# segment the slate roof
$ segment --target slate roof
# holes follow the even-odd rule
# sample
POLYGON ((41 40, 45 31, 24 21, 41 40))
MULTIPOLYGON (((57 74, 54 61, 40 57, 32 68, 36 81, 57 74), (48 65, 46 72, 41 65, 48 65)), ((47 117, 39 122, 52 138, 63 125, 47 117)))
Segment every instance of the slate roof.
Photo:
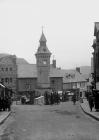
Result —
MULTIPOLYGON (((86 82, 85 78, 78 72, 75 70, 66 70, 56 69, 51 67, 50 70, 50 72, 49 77, 54 78, 59 78, 63 77, 63 83, 78 82, 83 82, 81 81, 86 82)), ((18 78, 37 78, 37 71, 36 64, 20 64, 22 65, 18 65, 18 78)))
POLYGON ((41 53, 46 54, 51 54, 51 53, 48 48, 47 46, 39 46, 36 54, 43 54, 41 53))
MULTIPOLYGON (((37 71, 36 64, 20 64, 22 65, 19 64, 17 68, 18 69, 17 74, 18 78, 37 78, 37 71)), ((59 70, 52 68, 51 67, 49 77, 62 77, 60 70, 59 70)))
MULTIPOLYGON (((16 57, 16 63, 19 64, 29 64, 24 58, 20 58, 16 57)), ((13 56, 10 54, 4 53, 0 53, 0 58, 2 58, 8 56, 13 56)))
POLYGON ((71 83, 82 82, 86 82, 86 80, 83 76, 83 75, 76 71, 75 71, 71 73, 66 74, 68 73, 65 74, 67 75, 64 75, 63 82, 64 83, 71 83))
POLYGON ((47 41, 45 36, 43 32, 42 33, 40 40, 41 43, 41 41, 46 42, 47 41))
POLYGON ((18 66, 17 69, 17 74, 18 78, 37 78, 37 72, 36 65, 34 64, 18 64, 20 65, 16 65, 18 66))
POLYGON ((17 58, 16 61, 17 64, 30 64, 23 58, 17 58))
POLYGON ((4 53, 0 53, 0 58, 10 55, 11 54, 4 53))
POLYGON ((63 77, 62 73, 60 72, 62 71, 54 68, 50 68, 50 73, 49 77, 55 77, 53 78, 58 77, 63 77))

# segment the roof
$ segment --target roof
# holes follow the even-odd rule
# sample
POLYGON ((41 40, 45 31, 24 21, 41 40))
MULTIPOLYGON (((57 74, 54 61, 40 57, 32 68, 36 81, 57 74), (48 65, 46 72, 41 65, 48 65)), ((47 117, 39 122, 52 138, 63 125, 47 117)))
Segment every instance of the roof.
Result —
MULTIPOLYGON (((17 72, 18 78, 37 78, 37 69, 36 64, 22 64, 20 65, 19 63, 18 67, 18 71, 17 72)), ((51 67, 49 77, 62 77, 60 70, 59 70, 52 68, 51 67)))
POLYGON ((65 73, 65 75, 63 77, 63 83, 69 83, 82 82, 86 82, 86 80, 83 76, 83 75, 78 72, 74 70, 75 71, 70 71, 69 73, 65 73))
POLYGON ((41 41, 46 42, 47 41, 43 32, 42 31, 41 39, 40 37, 40 42, 43 42, 41 41))
POLYGON ((4 53, 0 53, 0 58, 7 56, 11 55, 10 54, 4 53))
POLYGON ((30 64, 23 58, 17 58, 16 61, 17 64, 30 64))
POLYGON ((34 64, 19 64, 17 70, 18 68, 17 73, 18 78, 37 78, 37 72, 36 65, 34 64))
POLYGON ((46 54, 51 54, 51 53, 48 48, 47 46, 39 46, 36 54, 43 54, 41 53, 46 54))
MULTIPOLYGON (((20 58, 16 57, 16 63, 19 64, 29 64, 24 58, 20 58)), ((0 53, 0 57, 1 59, 9 56, 16 56, 14 55, 13 55, 5 53, 0 53)))
POLYGON ((58 77, 63 77, 61 73, 61 70, 54 68, 50 68, 50 73, 49 77, 55 77, 53 78, 58 77))
POLYGON ((43 32, 42 33, 40 40, 40 45, 39 46, 36 54, 43 54, 41 53, 46 54, 51 54, 51 53, 46 45, 46 41, 47 41, 43 32))

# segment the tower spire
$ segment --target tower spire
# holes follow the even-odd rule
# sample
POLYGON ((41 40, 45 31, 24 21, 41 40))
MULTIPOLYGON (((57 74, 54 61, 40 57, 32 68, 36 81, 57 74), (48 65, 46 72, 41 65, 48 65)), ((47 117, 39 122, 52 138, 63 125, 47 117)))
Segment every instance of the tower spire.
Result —
POLYGON ((39 42, 45 42, 46 45, 46 41, 47 41, 45 36, 43 32, 44 26, 42 26, 42 34, 39 42))
POLYGON ((43 30, 44 26, 42 26, 42 33, 43 35, 43 30))

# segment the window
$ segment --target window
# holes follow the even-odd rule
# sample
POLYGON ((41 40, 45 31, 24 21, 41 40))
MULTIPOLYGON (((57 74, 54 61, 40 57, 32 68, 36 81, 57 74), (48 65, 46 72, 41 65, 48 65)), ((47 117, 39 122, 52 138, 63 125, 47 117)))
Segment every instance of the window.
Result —
POLYGON ((12 82, 12 78, 10 78, 10 82, 12 82))
POLYGON ((9 79, 7 78, 5 78, 5 82, 8 83, 9 81, 9 79))
POLYGON ((1 83, 3 84, 4 83, 4 79, 2 77, 1 79, 1 83))
POLYGON ((8 71, 8 68, 6 68, 6 71, 8 71))
POLYGON ((10 71, 12 71, 12 67, 10 67, 10 71))
POLYGON ((1 68, 2 71, 4 71, 4 68, 1 68))

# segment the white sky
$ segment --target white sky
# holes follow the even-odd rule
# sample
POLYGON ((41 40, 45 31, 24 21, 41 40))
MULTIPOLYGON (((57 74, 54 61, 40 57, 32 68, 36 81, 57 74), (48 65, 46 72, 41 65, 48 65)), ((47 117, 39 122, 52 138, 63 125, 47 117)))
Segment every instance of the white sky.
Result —
POLYGON ((94 22, 98 22, 99 20, 99 0, 0 0, 0 53, 7 53, 14 54, 18 57, 20 57, 25 58, 28 62, 32 63, 36 63, 35 54, 39 44, 39 40, 41 35, 42 29, 41 27, 44 26, 44 33, 46 37, 47 41, 47 45, 52 54, 51 61, 52 59, 54 54, 56 61, 57 59, 57 66, 65 69, 74 68, 78 66, 86 65, 90 65, 91 64, 91 60, 92 52, 93 50, 91 46, 93 42, 94 36, 93 37, 94 31, 94 22))

